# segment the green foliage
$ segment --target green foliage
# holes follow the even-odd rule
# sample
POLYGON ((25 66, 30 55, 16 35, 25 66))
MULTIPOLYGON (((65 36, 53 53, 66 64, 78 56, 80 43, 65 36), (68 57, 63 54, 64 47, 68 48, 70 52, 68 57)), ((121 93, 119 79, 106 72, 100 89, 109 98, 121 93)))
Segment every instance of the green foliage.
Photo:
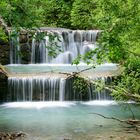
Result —
POLYGON ((105 57, 108 61, 111 61, 117 63, 118 63, 124 67, 124 71, 120 77, 120 78, 116 84, 115 82, 115 89, 113 93, 113 95, 116 99, 123 100, 127 100, 131 99, 133 100, 140 101, 140 96, 139 98, 140 92, 140 46, 139 48, 140 40, 140 31, 139 33, 140 28, 139 24, 140 18, 139 19, 140 11, 140 1, 138 0, 124 0, 126 1, 116 0, 117 1, 112 0, 108 1, 101 0, 97 2, 97 6, 96 10, 94 10, 95 15, 94 20, 96 24, 102 31, 100 37, 98 41, 100 47, 96 52, 97 56, 100 56, 96 58, 103 61, 105 57))
POLYGON ((135 100, 140 102, 140 96, 139 98, 140 92, 140 58, 136 57, 131 57, 131 59, 127 59, 129 60, 124 64, 125 68, 124 71, 120 77, 120 78, 117 82, 117 86, 116 86, 114 91, 112 95, 118 100, 128 100, 130 99, 135 100), (136 98, 133 97, 133 93, 136 97, 136 98))
POLYGON ((39 5, 39 0, 35 0, 29 1, 31 0, 1 0, 0 5, 0 13, 5 20, 7 22, 8 26, 20 27, 24 27, 29 28, 35 27, 42 24, 41 23, 42 19, 41 18, 42 14, 42 10, 40 4, 39 5))
POLYGON ((47 35, 49 38, 49 42, 48 46, 45 47, 48 49, 48 55, 54 57, 54 58, 61 52, 63 52, 62 47, 57 44, 59 40, 60 41, 61 41, 59 36, 57 35, 59 34, 53 33, 47 33, 47 35))
POLYGON ((3 42, 8 42, 8 38, 3 29, 3 28, 0 27, 0 40, 5 41, 3 42))
POLYGON ((91 28, 95 27, 93 22, 92 21, 92 11, 96 8, 95 1, 96 0, 84 0, 86 1, 80 0, 75 0, 73 4, 73 6, 71 12, 71 20, 72 24, 74 27, 74 28, 78 29, 76 28, 81 29, 93 29, 91 28))
POLYGON ((127 59, 129 55, 129 50, 135 50, 133 49, 137 47, 139 41, 140 44, 139 36, 140 38, 140 31, 139 33, 140 28, 139 23, 140 5, 140 1, 138 0, 130 0, 120 1, 122 0, 112 1, 114 0, 106 1, 101 0, 97 2, 97 7, 95 11, 94 10, 95 14, 94 20, 97 27, 98 26, 102 30, 101 36, 98 41, 100 45, 100 49, 98 53, 103 52, 105 53, 102 53, 101 57, 104 58, 106 54, 105 52, 107 52, 107 58, 112 61, 115 62, 119 63, 127 59), (138 42, 136 43, 137 40, 138 42))
POLYGON ((58 41, 61 42, 60 37, 57 33, 53 32, 38 32, 32 37, 35 38, 36 41, 39 42, 43 41, 45 37, 48 37, 48 41, 46 47, 48 50, 48 55, 55 58, 59 53, 63 51, 61 46, 58 45, 58 41))
POLYGON ((116 63, 121 63, 129 58, 130 52, 136 52, 136 49, 139 55, 140 55, 139 51, 138 50, 140 42, 140 28, 139 24, 140 20, 139 16, 140 14, 140 0, 127 0, 123 1, 119 0, 114 1, 114 0, 107 1, 101 0, 93 0, 89 1, 75 0, 71 13, 71 18, 72 24, 75 28, 86 29, 92 29, 92 28, 101 30, 100 36, 98 40, 98 43, 100 47, 94 50, 88 52, 85 56, 80 58, 83 59, 88 63, 93 63, 93 59, 95 55, 99 64, 104 62, 106 61, 110 61, 116 63))
POLYGON ((45 26, 58 27, 63 27, 70 28, 71 26, 70 16, 73 0, 68 0, 70 1, 64 0, 22 0, 1 0, 0 3, 0 13, 9 26, 19 27, 23 27, 28 28, 45 26))
MULTIPOLYGON (((140 101, 140 66, 140 45, 139 47, 140 41, 140 25, 139 27, 140 19, 139 17, 140 13, 140 0, 124 0, 126 1, 116 0, 117 1, 112 0, 108 1, 100 0, 99 1, 95 0, 94 1, 96 8, 92 9, 87 3, 85 7, 83 5, 83 11, 78 8, 82 9, 81 5, 85 3, 81 1, 82 4, 80 4, 80 0, 78 0, 72 5, 75 6, 75 11, 70 15, 78 14, 76 15, 75 16, 75 20, 73 20, 72 24, 78 27, 86 29, 86 28, 91 27, 88 21, 91 20, 94 25, 95 29, 97 27, 102 30, 101 31, 100 36, 98 40, 98 43, 100 47, 90 51, 85 54, 85 56, 83 56, 79 57, 88 63, 93 63, 94 61, 93 59, 95 55, 97 60, 99 64, 104 62, 106 61, 110 62, 119 63, 125 69, 120 78, 115 85, 115 89, 113 93, 113 94, 116 99, 127 100, 131 99, 133 100, 140 101), (90 14, 89 15, 89 11, 84 12, 84 9, 89 9, 87 8, 88 6, 90 10, 90 14), (85 17, 80 15, 81 11, 84 13, 85 17), (76 14, 76 9, 78 11, 76 14), (80 25, 80 21, 82 21, 81 23, 80 25)), ((78 63, 77 60, 76 63, 78 63)))
POLYGON ((56 27, 61 27, 70 28, 71 26, 70 18, 71 6, 73 1, 57 0, 47 0, 44 4, 43 9, 44 7, 44 14, 43 12, 44 17, 44 21, 47 26, 56 27))
POLYGON ((81 59, 82 59, 82 56, 80 55, 79 54, 77 58, 73 60, 72 64, 78 65, 79 64, 81 59))
POLYGON ((89 86, 87 82, 84 78, 78 76, 74 76, 73 88, 77 91, 78 91, 79 94, 85 95, 88 91, 88 86, 89 86))

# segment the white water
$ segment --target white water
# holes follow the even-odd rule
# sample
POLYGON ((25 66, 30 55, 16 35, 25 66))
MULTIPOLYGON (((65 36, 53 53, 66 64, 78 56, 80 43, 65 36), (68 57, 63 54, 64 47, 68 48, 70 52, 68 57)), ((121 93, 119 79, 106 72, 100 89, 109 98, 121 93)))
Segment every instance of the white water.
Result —
POLYGON ((85 102, 79 101, 81 102, 63 101, 53 101, 33 102, 27 101, 29 102, 25 101, 27 102, 13 102, 5 103, 1 105, 2 107, 13 108, 35 108, 39 109, 51 107, 69 107, 74 106, 79 103, 80 104, 86 105, 89 106, 106 106, 117 105, 118 103, 114 101, 108 100, 95 100, 93 101, 89 101, 85 102))
MULTIPOLYGON (((17 49, 15 49, 12 42, 11 53, 11 59, 12 65, 5 66, 11 75, 8 79, 9 90, 8 101, 64 101, 69 100, 67 101, 73 100, 71 101, 80 100, 100 100, 111 99, 110 95, 109 95, 108 91, 104 90, 102 92, 96 91, 96 86, 89 85, 88 90, 85 97, 77 90, 73 89, 73 79, 69 80, 66 80, 66 76, 58 74, 59 72, 64 73, 68 73, 77 72, 91 67, 91 65, 87 65, 81 61, 79 65, 71 65, 72 61, 80 55, 84 55, 88 51, 96 49, 98 47, 96 44, 96 39, 99 32, 98 30, 91 30, 85 31, 77 30, 71 31, 73 30, 57 30, 51 29, 53 30, 48 30, 49 33, 58 35, 59 39, 55 38, 53 41, 53 43, 60 47, 63 52, 59 52, 55 59, 47 54, 49 51, 47 46, 50 46, 52 42, 50 40, 49 36, 44 36, 44 38, 39 41, 34 38, 32 39, 31 56, 30 64, 22 65, 24 64, 18 64, 23 61, 19 61, 20 56, 16 57, 16 53, 19 53, 19 49, 20 47, 18 42, 19 38, 16 40, 17 46, 15 45, 17 49)), ((81 74, 86 76, 90 79, 95 80, 102 80, 105 82, 110 82, 112 78, 111 79, 112 74, 109 74, 117 70, 117 64, 109 64, 107 63, 102 65, 98 66, 94 69, 89 70, 81 74), (106 76, 104 73, 111 72, 106 76), (111 77, 107 77, 108 75, 111 77)), ((42 30, 34 34, 36 35, 41 32, 47 32, 42 30)), ((95 57, 92 58, 96 61, 95 57)))
MULTIPOLYGON (((108 91, 104 90, 100 91, 102 92, 97 91, 95 86, 91 85, 89 85, 87 90, 85 92, 86 97, 81 94, 78 89, 74 89, 73 86, 73 80, 68 80, 64 78, 55 76, 39 76, 34 75, 32 76, 27 76, 9 77, 8 79, 9 91, 9 95, 7 96, 7 100, 10 101, 68 101, 87 100, 100 100, 111 99, 111 96, 110 96, 108 91)), ((102 80, 105 82, 111 82, 111 77, 105 77, 103 78, 96 78, 96 80, 102 80)))
POLYGON ((84 102, 81 104, 92 106, 106 106, 113 105, 117 105, 117 102, 110 100, 95 100, 93 101, 84 102))
POLYGON ((80 55, 84 55, 87 51, 95 49, 97 47, 95 43, 98 31, 99 30, 82 31, 78 30, 74 31, 54 31, 50 33, 54 33, 58 35, 60 40, 56 39, 52 42, 61 48, 60 49, 64 52, 57 53, 59 54, 55 57, 57 58, 52 58, 52 57, 48 55, 48 48, 46 48, 46 46, 50 46, 50 42, 49 41, 48 36, 44 37, 44 40, 42 41, 38 44, 35 39, 33 39, 32 46, 31 63, 42 63, 65 64, 71 64, 73 60, 77 58, 79 54, 80 55), (38 46, 40 47, 37 47, 38 46))
POLYGON ((49 101, 50 102, 12 102, 6 103, 0 106, 3 106, 1 107, 14 108, 35 108, 39 109, 51 107, 68 107, 76 105, 74 102, 68 102, 64 101, 66 102, 49 101))
POLYGON ((11 48, 10 53, 10 64, 20 64, 21 62, 21 58, 20 54, 21 50, 20 51, 19 37, 15 38, 16 37, 11 37, 10 46, 10 50, 11 48))
MULTIPOLYGON (((86 52, 90 50, 95 50, 93 49, 97 48, 96 41, 97 36, 99 32, 98 30, 90 30, 86 31, 80 30, 61 30, 51 29, 53 30, 48 30, 47 33, 53 34, 57 34, 57 35, 59 39, 55 38, 51 43, 48 35, 43 37, 45 38, 39 41, 35 39, 36 35, 42 32, 46 32, 46 30, 42 30, 35 33, 33 40, 32 38, 31 53, 31 57, 30 62, 33 63, 37 63, 64 64, 71 64, 74 59, 78 57, 78 55, 82 55, 86 53, 86 52), (51 46, 52 42, 53 44, 52 46, 56 45, 60 47, 58 48, 64 52, 58 52, 57 48, 56 51, 58 53, 55 59, 53 57, 48 55, 49 50, 48 49, 46 46, 51 46)), ((21 58, 20 53, 22 54, 20 47, 19 38, 18 36, 16 40, 16 38, 11 39, 10 61, 11 63, 12 64, 18 64, 22 63, 22 59, 21 58)))

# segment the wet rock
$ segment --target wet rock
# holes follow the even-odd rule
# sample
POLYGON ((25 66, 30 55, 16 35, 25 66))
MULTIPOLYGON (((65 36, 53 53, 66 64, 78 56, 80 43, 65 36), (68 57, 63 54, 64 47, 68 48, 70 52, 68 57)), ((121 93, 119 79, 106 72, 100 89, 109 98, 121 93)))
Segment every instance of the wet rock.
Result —
POLYGON ((109 138, 113 139, 115 136, 111 135, 109 138))
POLYGON ((72 140, 72 136, 68 134, 66 134, 64 135, 59 137, 58 140, 72 140))
POLYGON ((0 42, 0 64, 4 64, 2 65, 8 64, 10 59, 9 60, 9 55, 10 47, 8 43, 2 44, 4 43, 0 42))
POLYGON ((77 42, 81 42, 82 38, 82 34, 80 32, 76 31, 75 33, 74 31, 74 41, 77 42))
POLYGON ((62 137, 57 140, 72 140, 72 138, 70 137, 62 137))
POLYGON ((19 138, 22 138, 26 136, 26 134, 22 132, 14 133, 8 133, 0 132, 0 140, 15 140, 19 138))
POLYGON ((85 130, 81 128, 77 128, 73 131, 76 133, 84 133, 85 131, 85 130))

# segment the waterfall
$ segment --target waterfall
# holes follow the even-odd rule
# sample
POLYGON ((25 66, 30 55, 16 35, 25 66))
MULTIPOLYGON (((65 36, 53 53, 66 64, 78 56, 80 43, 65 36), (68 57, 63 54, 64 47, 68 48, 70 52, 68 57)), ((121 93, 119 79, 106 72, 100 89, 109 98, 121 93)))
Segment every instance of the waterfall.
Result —
POLYGON ((10 40, 10 63, 13 64, 20 64, 21 62, 21 56, 20 51, 21 53, 20 49, 19 40, 19 36, 15 37, 11 37, 10 40))
POLYGON ((82 55, 86 53, 88 51, 97 47, 95 43, 97 35, 99 31, 98 30, 84 31, 77 30, 75 31, 67 30, 63 31, 60 30, 56 31, 52 31, 59 36, 59 40, 55 39, 54 41, 57 46, 60 46, 60 49, 64 52, 61 52, 54 58, 48 55, 48 48, 45 47, 48 46, 49 46, 49 38, 48 36, 44 36, 44 39, 39 42, 34 39, 33 38, 32 45, 32 50, 31 59, 31 63, 41 63, 62 64, 71 64, 74 59, 78 57, 78 55, 82 55))
MULTIPOLYGON (((99 32, 98 30, 90 30, 86 31, 82 30, 70 30, 64 29, 66 30, 59 29, 61 30, 52 29, 54 30, 43 30, 37 31, 32 39, 31 50, 31 57, 29 62, 34 63, 32 64, 39 63, 62 64, 71 64, 74 59, 78 57, 78 55, 82 55, 86 53, 88 51, 96 48, 97 47, 96 43, 96 39, 99 32), (55 45, 59 47, 54 50, 55 51, 57 51, 57 49, 61 50, 55 57, 49 56, 49 48, 46 46, 54 47, 55 45), (37 39, 37 37, 42 33, 43 34, 47 33, 41 39, 37 39), (49 35, 56 36, 55 38, 51 40, 49 35)), ((19 41, 19 37, 17 36, 11 39, 11 43, 10 57, 11 64, 19 64, 23 61, 20 60, 22 59, 20 55, 23 52, 20 50, 19 41)))
MULTIPOLYGON (((39 101, 60 101, 69 100, 67 101, 74 100, 72 101, 81 100, 98 100, 111 99, 111 97, 108 93, 108 91, 104 91, 106 90, 100 92, 96 90, 96 87, 92 85, 89 86, 89 91, 87 91, 86 96, 87 97, 85 97, 76 90, 73 89, 73 80, 68 80, 64 78, 60 77, 46 77, 38 76, 34 76, 32 77, 10 77, 8 78, 9 90, 9 95, 7 100, 10 101, 39 101)), ((108 79, 112 77, 105 78, 103 78, 101 79, 105 81, 103 82, 108 82, 108 79)))
MULTIPOLYGON (((47 75, 41 75, 41 73, 47 73, 51 73, 51 71, 59 73, 60 72, 77 72, 78 68, 71 65, 72 61, 80 55, 83 55, 90 50, 93 50, 97 48, 96 41, 97 36, 99 32, 98 30, 90 30, 86 31, 82 30, 54 29, 49 30, 43 29, 36 32, 32 40, 31 51, 31 55, 30 61, 32 65, 27 65, 23 68, 25 76, 18 74, 18 72, 10 72, 15 74, 8 77, 9 93, 7 100, 12 101, 37 101, 35 100, 44 101, 53 101, 58 100, 56 101, 75 100, 73 101, 80 100, 97 100, 112 99, 107 90, 97 91, 96 86, 89 84, 88 88, 85 94, 83 95, 76 89, 73 88, 73 79, 68 79, 62 76, 52 75, 53 76, 47 75), (57 53, 55 57, 49 55, 49 49, 55 50, 56 48, 57 53), (42 33, 44 34, 43 38, 37 40, 37 35, 40 35, 42 33), (53 35, 57 36, 51 40, 49 35, 53 35), (48 65, 43 69, 41 64, 48 65), (31 77, 30 73, 35 73, 31 77), (58 52, 57 49, 62 50, 58 52), (33 67, 33 65, 36 66, 36 68, 33 67), (51 46, 53 48, 48 48, 51 46), (59 65, 62 66, 63 67, 59 67, 59 65), (38 70, 40 73, 37 73, 38 70), (36 69, 36 71, 33 70, 36 69)), ((19 64, 22 62, 19 54, 17 53, 22 53, 20 49, 19 41, 19 37, 17 37, 16 40, 11 39, 11 46, 10 55, 11 63, 19 64)), ((107 83, 111 77, 101 76, 99 77, 93 69, 86 74, 90 79, 95 80, 99 79, 107 83)), ((80 64, 85 64, 80 68, 87 68, 87 65, 83 62, 80 64)), ((20 70, 17 64, 13 70, 20 70)), ((92 58, 95 59, 97 58, 92 58)))

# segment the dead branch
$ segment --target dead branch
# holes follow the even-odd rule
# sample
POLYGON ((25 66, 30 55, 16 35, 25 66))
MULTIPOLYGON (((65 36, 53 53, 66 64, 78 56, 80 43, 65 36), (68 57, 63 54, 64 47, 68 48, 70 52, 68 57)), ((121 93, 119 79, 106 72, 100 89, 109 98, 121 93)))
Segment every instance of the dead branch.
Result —
POLYGON ((69 79, 76 76, 77 75, 81 73, 89 70, 93 68, 94 67, 90 67, 86 69, 84 69, 78 72, 74 72, 67 77, 67 79, 69 79))
POLYGON ((140 120, 135 119, 121 120, 117 118, 113 117, 108 117, 98 113, 93 113, 95 112, 89 114, 94 114, 102 117, 106 119, 109 119, 119 121, 119 122, 131 125, 136 128, 138 129, 136 129, 137 131, 140 127, 140 120))
MULTIPOLYGON (((123 96, 124 96, 128 97, 134 101, 139 102, 140 102, 140 95, 131 93, 125 89, 117 86, 104 86, 103 88, 111 92, 117 92, 117 89, 121 90, 123 94, 123 96)), ((89 78, 84 76, 85 75, 81 75, 81 73, 91 69, 94 67, 89 67, 91 68, 84 69, 78 72, 68 73, 61 73, 61 72, 58 74, 63 74, 67 76, 66 80, 67 79, 68 79, 72 78, 76 76, 78 76, 84 79, 87 84, 88 85, 92 84, 96 86, 100 86, 100 84, 96 81, 93 80, 89 78)))
MULTIPOLYGON (((124 92, 121 92, 124 94, 122 95, 128 97, 134 101, 139 102, 140 102, 140 95, 131 93, 123 88, 116 86, 104 86, 103 88, 112 92, 116 92, 117 91, 116 88, 120 88, 118 89, 124 92)), ((87 81, 85 82, 90 83, 97 86, 99 85, 100 86, 98 82, 92 80, 87 77, 82 77, 87 81)))
POLYGON ((121 120, 117 118, 113 117, 108 117, 101 114, 95 113, 94 112, 89 114, 94 114, 102 117, 106 119, 117 120, 115 121, 123 122, 127 122, 125 120, 121 120))

